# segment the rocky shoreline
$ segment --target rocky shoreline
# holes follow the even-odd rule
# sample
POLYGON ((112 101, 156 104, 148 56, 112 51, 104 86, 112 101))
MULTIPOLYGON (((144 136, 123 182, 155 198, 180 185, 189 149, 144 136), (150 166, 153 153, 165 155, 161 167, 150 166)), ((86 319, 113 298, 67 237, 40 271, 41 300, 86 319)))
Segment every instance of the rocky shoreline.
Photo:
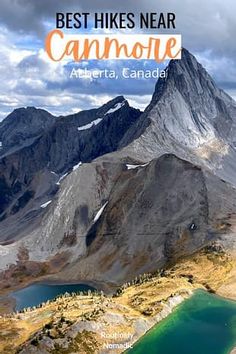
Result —
POLYGON ((114 295, 107 295, 103 292, 99 292, 84 294, 65 295, 52 301, 48 301, 37 308, 27 309, 20 313, 10 314, 3 316, 4 321, 0 321, 0 331, 7 334, 0 338, 0 353, 17 353, 23 354, 38 353, 63 353, 67 351, 78 352, 108 353, 112 349, 114 353, 121 353, 132 345, 143 336, 146 332, 171 313, 175 307, 192 294, 194 290, 199 288, 215 292, 225 284, 230 277, 233 266, 232 260, 229 255, 222 253, 218 254, 206 249, 179 261, 177 264, 165 270, 159 271, 153 274, 144 274, 120 287, 114 295))
MULTIPOLYGON (((40 332, 36 338, 36 342, 40 337, 38 350, 32 345, 32 341, 26 344, 19 353, 22 354, 28 354, 35 353, 39 354, 44 353, 51 353, 51 349, 60 345, 62 349, 71 348, 71 343, 75 340, 91 337, 98 346, 93 347, 94 353, 101 354, 110 353, 110 350, 116 354, 120 354, 131 347, 154 326, 169 315, 173 310, 178 305, 192 294, 192 291, 186 291, 185 295, 177 295, 170 297, 164 302, 162 303, 163 308, 159 313, 154 316, 147 317, 134 315, 135 314, 127 310, 123 304, 114 303, 106 298, 102 299, 102 308, 106 310, 101 312, 99 317, 84 318, 69 326, 63 339, 50 337, 46 336, 44 332, 40 332)), ((60 325, 56 321, 54 325, 56 328, 60 325)))
POLYGON ((135 335, 131 344, 132 346, 154 326, 160 322, 172 313, 175 308, 194 293, 190 290, 183 296, 184 295, 175 295, 174 297, 170 297, 164 305, 162 311, 151 319, 150 320, 148 324, 149 326, 144 329, 143 327, 141 331, 137 331, 136 337, 135 335))

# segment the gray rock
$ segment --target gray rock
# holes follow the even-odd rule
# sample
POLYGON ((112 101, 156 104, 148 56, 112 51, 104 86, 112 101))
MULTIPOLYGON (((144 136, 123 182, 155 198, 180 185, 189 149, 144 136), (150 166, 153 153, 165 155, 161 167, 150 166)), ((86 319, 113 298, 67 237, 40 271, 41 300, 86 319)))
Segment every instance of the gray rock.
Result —
POLYGON ((129 107, 123 97, 119 97, 97 110, 92 110, 59 119, 31 145, 5 157, 0 162, 0 186, 3 192, 1 235, 2 240, 14 243, 0 247, 0 268, 5 269, 9 261, 17 262, 17 249, 23 246, 28 250, 30 260, 45 261, 65 250, 70 253, 70 261, 57 278, 67 280, 96 282, 116 286, 140 273, 155 270, 213 243, 222 245, 227 250, 236 249, 233 232, 232 216, 236 211, 236 153, 234 144, 236 104, 230 97, 217 87, 205 70, 188 51, 184 50, 182 60, 171 61, 168 67, 168 78, 158 80, 151 102, 143 114, 129 107), (39 203, 48 201, 49 197, 53 202, 37 215, 39 203), (100 123, 84 130, 80 128, 98 119, 103 119, 100 123), (57 190, 54 183, 64 172, 69 173, 60 183, 57 190), (17 209, 22 202, 27 204, 13 215, 12 208, 17 209), (83 161, 83 165, 73 171, 73 166, 83 161), (34 191, 32 198, 24 193, 34 191), (27 214, 35 209, 35 215, 27 214), (28 216, 31 226, 26 225, 28 216), (131 163, 131 169, 126 168, 131 163))

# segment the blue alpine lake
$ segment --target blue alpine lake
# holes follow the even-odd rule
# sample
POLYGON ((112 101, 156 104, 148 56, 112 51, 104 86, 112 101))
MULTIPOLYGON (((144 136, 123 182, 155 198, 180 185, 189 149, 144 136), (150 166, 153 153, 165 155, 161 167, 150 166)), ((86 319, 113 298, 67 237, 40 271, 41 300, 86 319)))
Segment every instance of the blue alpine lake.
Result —
POLYGON ((143 354, 147 353, 154 354, 229 354, 236 344, 236 302, 228 300, 206 292, 198 290, 191 297, 183 302, 174 310, 172 314, 158 324, 139 340, 127 353, 130 354, 143 354))
POLYGON ((89 290, 94 291, 95 289, 90 286, 82 284, 58 284, 54 285, 40 284, 34 284, 27 287, 11 293, 10 296, 16 300, 15 310, 18 311, 28 307, 36 306, 48 300, 51 300, 60 295, 67 293, 71 294, 72 293, 76 293, 82 291, 87 291, 89 290))

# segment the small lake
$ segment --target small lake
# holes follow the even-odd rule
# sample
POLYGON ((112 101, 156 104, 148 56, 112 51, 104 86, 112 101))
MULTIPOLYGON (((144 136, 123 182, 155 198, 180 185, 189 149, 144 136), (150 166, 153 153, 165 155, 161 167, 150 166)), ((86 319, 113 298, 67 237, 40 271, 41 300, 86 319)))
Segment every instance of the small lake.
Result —
POLYGON ((182 303, 173 311, 173 313, 152 329, 135 344, 134 347, 127 352, 129 354, 143 354, 147 353, 156 354, 229 354, 236 344, 236 302, 227 300, 203 291, 196 291, 193 296, 182 303))
POLYGON ((39 284, 34 284, 27 287, 11 293, 10 296, 16 300, 15 310, 18 311, 28 307, 36 306, 42 303, 53 299, 59 295, 66 293, 74 293, 82 291, 86 291, 90 290, 94 291, 95 289, 87 285, 81 284, 59 284, 55 285, 39 284))

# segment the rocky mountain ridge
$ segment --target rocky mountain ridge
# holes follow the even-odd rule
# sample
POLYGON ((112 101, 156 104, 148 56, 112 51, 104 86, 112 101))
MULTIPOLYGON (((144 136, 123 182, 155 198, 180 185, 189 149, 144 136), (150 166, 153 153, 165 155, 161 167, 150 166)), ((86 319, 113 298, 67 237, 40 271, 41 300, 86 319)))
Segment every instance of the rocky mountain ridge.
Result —
POLYGON ((118 153, 120 157, 130 156, 140 161, 146 162, 165 153, 174 153, 179 157, 193 163, 210 169, 220 177, 235 185, 236 177, 233 165, 236 158, 234 145, 236 117, 236 102, 223 91, 217 87, 213 80, 206 71, 187 50, 183 48, 181 60, 171 61, 167 69, 167 79, 159 78, 151 102, 135 124, 126 133, 120 144, 121 149, 118 153))
POLYGON ((17 235, 19 239, 21 229, 25 230, 26 224, 35 221, 42 213, 42 206, 51 199, 57 193, 60 182, 69 172, 78 167, 80 162, 88 162, 101 155, 116 149, 120 140, 128 128, 133 124, 140 114, 140 111, 130 107, 127 101, 121 95, 99 108, 80 112, 76 114, 56 119, 52 118, 52 123, 47 125, 48 116, 41 119, 46 119, 45 125, 41 125, 46 129, 40 134, 37 129, 38 123, 30 129, 26 129, 25 123, 30 116, 30 121, 34 122, 41 113, 41 110, 30 108, 16 110, 1 123, 0 128, 8 138, 9 151, 3 144, 5 153, 0 160, 0 185, 1 191, 0 202, 0 219, 2 223, 2 233, 0 237, 0 241, 8 242, 17 235), (17 137, 19 132, 23 143, 16 146, 13 137, 17 137), (13 227, 18 218, 17 227, 13 227), (34 128, 36 135, 32 138, 34 128), (15 129, 10 129, 13 123, 15 129), (33 113, 33 117, 29 114, 33 113))
MULTIPOLYGON (((74 115, 56 121, 53 127, 35 141, 31 147, 3 158, 0 162, 0 167, 13 166, 21 161, 16 171, 22 171, 21 166, 30 166, 25 177, 32 173, 31 164, 37 172, 30 184, 38 197, 45 187, 44 199, 38 216, 31 212, 40 208, 35 196, 30 197, 30 202, 14 215, 9 214, 0 222, 2 243, 0 267, 4 270, 19 259, 19 249, 27 251, 29 261, 42 262, 67 254, 68 258, 62 271, 54 278, 75 281, 101 282, 115 287, 135 275, 177 262, 179 258, 189 255, 213 242, 218 242, 231 251, 236 248, 235 236, 236 188, 235 150, 234 143, 236 116, 236 104, 230 97, 217 87, 205 70, 188 51, 183 50, 183 59, 169 62, 167 79, 159 79, 150 104, 143 114, 129 107, 122 97, 117 98, 107 107, 92 111, 89 120, 86 113, 79 113, 84 121, 78 124, 79 116, 74 115), (38 151, 44 159, 38 161, 38 151), (62 175, 70 173, 59 181, 62 175), (59 143, 63 141, 63 149, 59 143)), ((12 171, 8 168, 8 180, 12 178, 12 171)))

